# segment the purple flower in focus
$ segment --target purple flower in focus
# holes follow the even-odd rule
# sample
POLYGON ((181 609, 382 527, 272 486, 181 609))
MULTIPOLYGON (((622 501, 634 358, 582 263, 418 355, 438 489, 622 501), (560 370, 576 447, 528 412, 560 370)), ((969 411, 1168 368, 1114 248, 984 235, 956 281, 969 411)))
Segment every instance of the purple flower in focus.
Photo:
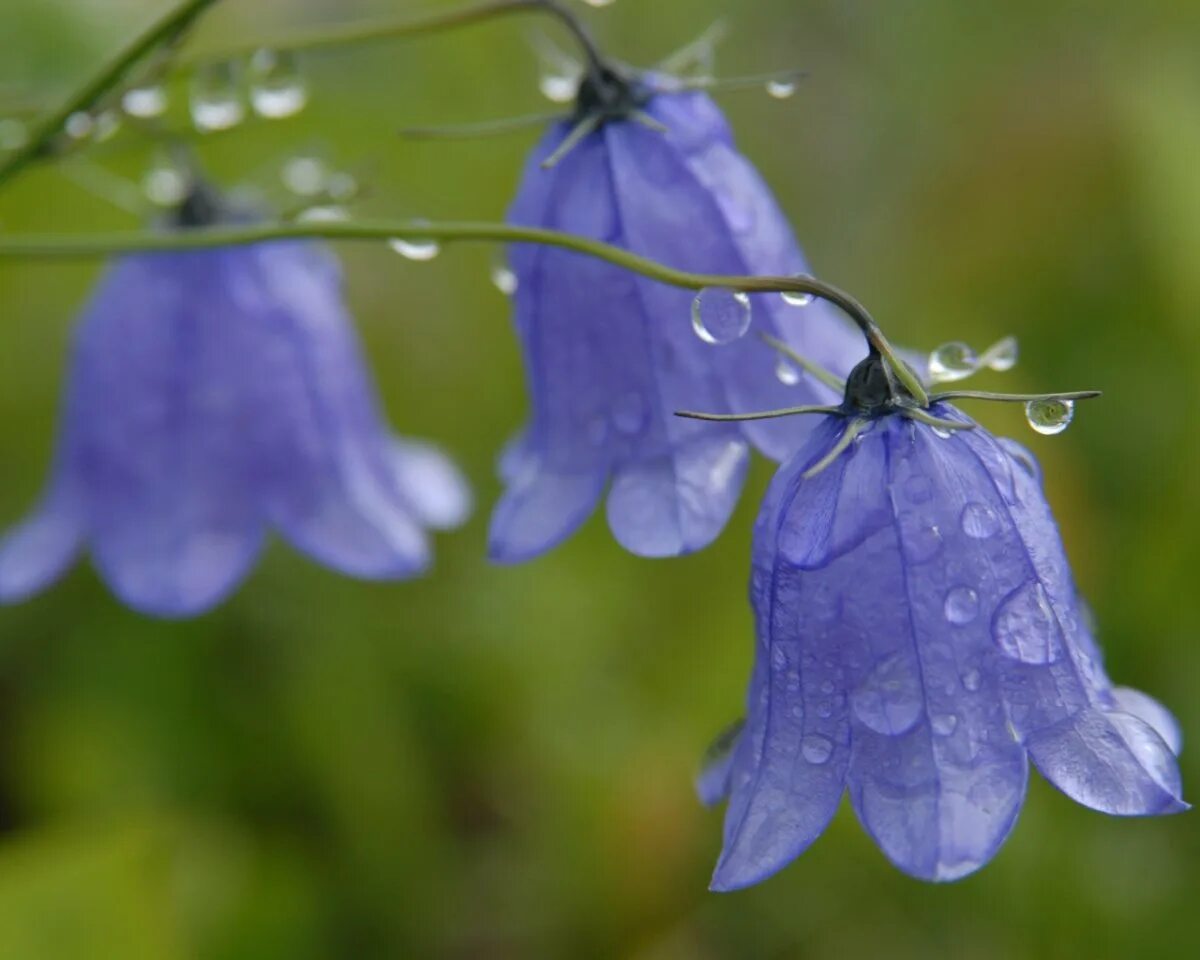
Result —
POLYGON ((312 243, 288 242, 233 249, 127 256, 112 266, 83 315, 76 341, 53 477, 40 507, 0 543, 0 601, 16 602, 44 588, 61 575, 86 542, 103 579, 126 604, 150 614, 174 618, 196 614, 220 602, 254 566, 269 528, 276 528, 296 547, 338 571, 362 578, 403 578, 419 574, 431 560, 426 529, 459 524, 469 510, 469 493, 455 467, 435 448, 390 435, 380 412, 341 293, 340 269, 326 249, 312 243))
MULTIPOLYGON (((829 305, 789 306, 777 294, 755 296, 746 334, 722 344, 703 342, 689 321, 695 292, 670 287, 572 252, 520 244, 510 258, 516 278, 515 316, 532 396, 532 419, 502 457, 501 472, 507 487, 491 521, 490 554, 502 562, 526 560, 562 542, 590 515, 610 480, 606 514, 617 541, 637 555, 670 556, 701 549, 720 533, 741 492, 750 442, 775 459, 787 458, 810 429, 801 419, 731 425, 679 420, 672 412, 685 407, 720 412, 832 401, 835 394, 806 375, 790 386, 776 376, 777 356, 758 336, 768 332, 835 372, 845 374, 864 354, 859 336, 829 305)), ((559 229, 612 243, 678 268, 718 274, 791 275, 810 272, 786 221, 756 170, 735 148, 726 120, 709 97, 700 92, 660 92, 677 84, 665 76, 607 76, 600 93, 584 81, 576 121, 605 102, 598 128, 582 139, 551 170, 542 167, 575 129, 574 121, 553 126, 530 158, 509 220, 516 224, 559 229)))
MULTIPOLYGON (((1012 830, 1025 794, 1028 758, 1060 790, 1086 807, 1117 816, 1159 815, 1184 810, 1175 755, 1180 746, 1178 728, 1167 710, 1143 693, 1111 686, 1080 611, 1074 583, 1030 454, 979 429, 946 434, 897 415, 878 419, 825 469, 806 479, 804 473, 825 457, 848 427, 846 419, 829 418, 775 478, 756 526, 751 593, 758 634, 746 725, 731 755, 711 767, 698 785, 707 803, 729 794, 723 851, 712 882, 715 890, 737 889, 766 878, 804 851, 828 825, 846 788, 863 825, 892 863, 917 878, 945 881, 963 877, 989 861, 1012 830)), ((969 424, 954 408, 942 405, 929 411, 939 417, 969 424)))

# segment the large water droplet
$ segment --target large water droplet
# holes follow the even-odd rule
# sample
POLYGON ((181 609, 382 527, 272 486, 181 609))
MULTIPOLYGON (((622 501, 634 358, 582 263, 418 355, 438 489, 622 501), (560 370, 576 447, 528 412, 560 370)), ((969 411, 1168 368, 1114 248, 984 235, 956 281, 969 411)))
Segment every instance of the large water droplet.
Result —
POLYGON ((1075 404, 1073 400, 1055 399, 1039 399, 1028 402, 1025 408, 1026 418, 1031 428, 1040 434, 1049 436, 1061 433, 1071 424, 1074 416, 1075 404))
POLYGON ((1036 582, 1027 584, 1012 593, 1002 602, 993 619, 993 635, 1000 649, 1013 659, 1032 664, 1043 664, 1053 661, 1057 655, 1057 623, 1048 598, 1041 584, 1036 582))
POLYGON ((950 590, 946 595, 944 603, 944 614, 947 621, 956 625, 964 625, 974 621, 978 614, 979 608, 979 599, 977 593, 971 588, 964 586, 958 586, 950 590))
POLYGON ((238 86, 237 79, 233 65, 229 63, 217 63, 203 66, 196 71, 192 78, 189 91, 189 109, 193 124, 198 131, 205 133, 230 129, 241 123, 245 116, 245 109, 238 86))
POLYGON ((692 323, 696 334, 707 343, 717 345, 728 344, 745 335, 751 324, 751 306, 749 298, 744 292, 713 287, 700 291, 694 299, 692 307, 692 323))
POLYGON ((175 207, 186 197, 190 182, 190 178, 186 170, 179 165, 170 154, 163 152, 154 157, 142 178, 142 189, 147 198, 154 204, 161 207, 175 207))
POLYGON ((1016 366, 1019 354, 1019 347, 1017 338, 1010 336, 1002 339, 988 348, 980 359, 982 365, 995 372, 1007 372, 1016 366))
POLYGON ((539 89, 543 96, 551 102, 561 104, 569 103, 575 99, 580 81, 580 76, 578 72, 554 69, 545 69, 539 77, 539 89))
POLYGON ((283 183, 290 192, 303 197, 313 197, 325 192, 329 181, 329 172, 324 162, 317 157, 299 156, 290 159, 285 163, 281 175, 283 183))
POLYGON ((810 734, 802 738, 801 745, 801 752, 804 759, 809 763, 815 765, 823 765, 829 760, 833 751, 833 742, 828 738, 819 734, 810 734))
POLYGON ((928 363, 929 375, 933 382, 951 382, 964 379, 972 375, 978 368, 979 361, 973 349, 965 343, 956 341, 941 345, 931 352, 928 363))
MULTIPOLYGON (((781 298, 787 305, 800 308, 806 307, 812 304, 815 298, 812 294, 806 292, 790 291, 784 291, 779 294, 781 298)), ((806 275, 798 274, 791 279, 808 279, 806 275)))
POLYGON ((775 367, 775 374, 778 380, 783 384, 787 386, 794 386, 800 382, 802 375, 801 370, 791 361, 785 356, 780 355, 777 359, 775 367))
MULTIPOLYGON (((389 241, 389 245, 395 252, 408 259, 420 262, 425 262, 436 258, 440 251, 440 244, 435 238, 410 238, 394 238, 389 241)), ((420 221, 423 226, 427 221, 420 221)))
POLYGON ((251 105, 258 115, 268 119, 279 119, 292 116, 303 110, 308 101, 307 87, 301 74, 296 56, 292 52, 263 49, 256 52, 251 58, 249 66, 250 92, 251 105))
POLYGON ((22 121, 14 118, 0 118, 0 151, 9 151, 19 149, 28 143, 28 129, 22 121))
POLYGON ((787 99, 793 96, 798 86, 794 80, 786 78, 774 78, 767 81, 765 85, 766 92, 774 99, 783 100, 787 99))
POLYGON ((912 728, 920 718, 923 706, 919 681, 908 659, 899 655, 894 655, 881 662, 862 685, 852 693, 851 704, 855 714, 864 725, 881 734, 900 735, 912 728))
POLYGON ((159 84, 148 84, 150 85, 132 87, 123 94, 121 100, 121 107, 126 114, 133 117, 144 119, 155 118, 161 116, 166 112, 168 105, 168 98, 165 87, 159 84))
POLYGON ((1000 520, 995 510, 989 505, 978 502, 972 502, 965 505, 961 514, 960 520, 961 528, 966 535, 974 539, 987 539, 995 535, 1000 527, 1000 520))

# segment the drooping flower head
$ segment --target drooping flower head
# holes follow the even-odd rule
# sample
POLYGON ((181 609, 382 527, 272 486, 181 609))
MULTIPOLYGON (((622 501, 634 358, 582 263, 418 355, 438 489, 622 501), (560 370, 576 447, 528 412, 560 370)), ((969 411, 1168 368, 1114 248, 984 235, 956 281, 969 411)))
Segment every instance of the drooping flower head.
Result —
MULTIPOLYGON (((589 516, 608 485, 608 521, 619 543, 639 555, 668 557, 702 548, 721 531, 741 491, 750 442, 778 460, 791 454, 809 431, 802 421, 724 425, 680 421, 671 412, 683 408, 723 411, 834 400, 822 385, 779 363, 758 334, 772 334, 843 375, 863 354, 851 326, 820 301, 799 309, 773 294, 750 298, 721 291, 706 291, 691 324, 694 295, 573 253, 544 247, 517 246, 510 260, 516 277, 515 321, 525 359, 532 404, 531 420, 501 460, 506 490, 493 516, 489 552, 498 561, 525 560, 561 542, 589 516)), ((584 75, 573 118, 551 127, 529 160, 509 219, 516 224, 558 229, 613 243, 671 266, 714 275, 796 275, 809 270, 783 215, 755 168, 736 149, 727 122, 710 97, 671 77, 607 65, 584 75)))
MULTIPOLYGON (((455 526, 469 509, 469 494, 455 467, 433 447, 392 436, 381 415, 342 296, 340 270, 331 253, 312 242, 275 242, 248 247, 126 256, 110 267, 84 312, 76 334, 53 476, 39 508, 0 542, 0 601, 19 601, 54 582, 86 544, 103 579, 126 604, 149 614, 172 617, 197 614, 221 601, 253 567, 269 529, 276 529, 296 547, 336 570, 362 578, 403 578, 419 574, 431 560, 426 528, 455 526)), ((226 205, 198 186, 180 209, 177 227, 200 226, 232 215, 226 205)))
MULTIPOLYGON (((906 873, 927 880, 955 880, 986 864, 1008 837, 1024 799, 1029 759, 1061 791, 1085 806, 1116 816, 1156 815, 1184 810, 1177 761, 1179 730, 1167 711, 1144 694, 1111 686, 1081 611, 1075 586, 1032 456, 1010 441, 995 439, 947 403, 936 403, 916 420, 897 410, 876 410, 866 419, 829 417, 774 480, 756 525, 750 595, 756 616, 757 640, 746 722, 734 749, 698 783, 706 802, 729 796, 723 849, 712 887, 727 891, 757 882, 789 863, 821 835, 847 789, 861 823, 890 860, 906 873)), ((864 381, 852 376, 845 408, 852 414, 864 381)))

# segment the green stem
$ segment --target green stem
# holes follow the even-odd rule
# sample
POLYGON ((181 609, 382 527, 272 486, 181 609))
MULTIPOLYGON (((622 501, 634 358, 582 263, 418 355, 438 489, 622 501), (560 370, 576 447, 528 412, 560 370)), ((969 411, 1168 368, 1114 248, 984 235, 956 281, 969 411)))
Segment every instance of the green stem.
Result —
POLYGON ((397 238, 454 241, 487 241, 509 243, 535 243, 553 246, 592 256, 666 284, 696 290, 718 287, 752 293, 806 293, 833 303, 853 320, 874 348, 896 366, 898 375, 908 369, 898 358, 866 308, 849 293, 813 277, 758 277, 692 273, 672 268, 619 247, 577 235, 546 229, 485 222, 431 222, 420 220, 378 222, 319 222, 228 226, 159 234, 133 233, 75 235, 32 235, 0 238, 0 258, 76 258, 140 252, 172 252, 246 245, 285 239, 309 239, 383 241, 397 238))
POLYGON ((583 51, 591 71, 597 73, 604 67, 604 59, 589 32, 576 15, 559 0, 484 0, 450 11, 422 16, 363 23, 354 23, 297 32, 289 36, 241 44, 224 50, 200 54, 180 61, 182 65, 192 67, 204 63, 247 56, 260 49, 267 48, 277 51, 300 52, 332 48, 359 43, 413 36, 466 26, 505 15, 528 12, 543 12, 555 17, 574 37, 583 51))
POLYGON ((49 113, 31 132, 25 145, 10 155, 0 166, 0 186, 6 183, 47 150, 54 138, 60 135, 67 120, 75 113, 87 110, 118 84, 135 63, 160 46, 169 42, 219 0, 183 0, 174 10, 164 15, 105 64, 57 109, 49 113))
POLYGON ((929 400, 934 403, 943 401, 959 399, 974 399, 991 401, 1024 403, 1041 400, 1064 400, 1077 401, 1101 397, 1101 391, 1093 390, 1036 394, 1014 394, 979 391, 963 390, 941 392, 931 395, 929 400))

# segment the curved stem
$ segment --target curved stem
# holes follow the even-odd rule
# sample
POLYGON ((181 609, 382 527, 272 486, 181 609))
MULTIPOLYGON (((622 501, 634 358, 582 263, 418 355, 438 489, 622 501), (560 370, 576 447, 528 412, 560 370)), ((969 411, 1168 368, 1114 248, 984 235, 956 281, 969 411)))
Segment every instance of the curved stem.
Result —
POLYGON ((53 139, 61 133, 68 118, 78 112, 87 110, 119 83, 136 62, 160 46, 170 41, 219 0, 184 0, 175 9, 162 16, 104 65, 57 109, 49 113, 31 132, 25 145, 10 155, 0 166, 0 185, 4 184, 46 151, 53 139))
POLYGON ((401 19, 347 24, 294 33, 290 36, 241 44, 218 52, 203 53, 180 61, 182 65, 193 67, 201 63, 247 56, 260 49, 267 48, 277 51, 298 52, 330 48, 371 41, 412 36, 465 26, 510 14, 529 12, 544 12, 556 18, 571 33, 582 49, 591 72, 599 73, 605 61, 589 31, 576 15, 559 0, 481 0, 483 1, 445 12, 401 19))
MULTIPOLYGON (((872 317, 859 301, 839 288, 812 277, 735 276, 693 273, 676 269, 604 242, 554 230, 484 222, 431 222, 420 220, 387 221, 276 223, 198 229, 173 233, 116 233, 112 234, 0 236, 0 258, 75 258, 139 252, 166 252, 246 245, 285 239, 310 239, 384 241, 396 238, 545 244, 587 254, 669 285, 696 290, 717 287, 752 293, 805 293, 827 300, 846 313, 878 351, 890 360, 896 355, 872 317)), ((896 358, 897 370, 905 366, 896 358)))
POLYGON ((932 395, 928 398, 933 402, 960 399, 974 399, 991 401, 1024 403, 1041 400, 1054 400, 1075 401, 1097 398, 1102 395, 1101 391, 1092 390, 1035 394, 1014 394, 979 391, 964 390, 940 392, 932 395))

